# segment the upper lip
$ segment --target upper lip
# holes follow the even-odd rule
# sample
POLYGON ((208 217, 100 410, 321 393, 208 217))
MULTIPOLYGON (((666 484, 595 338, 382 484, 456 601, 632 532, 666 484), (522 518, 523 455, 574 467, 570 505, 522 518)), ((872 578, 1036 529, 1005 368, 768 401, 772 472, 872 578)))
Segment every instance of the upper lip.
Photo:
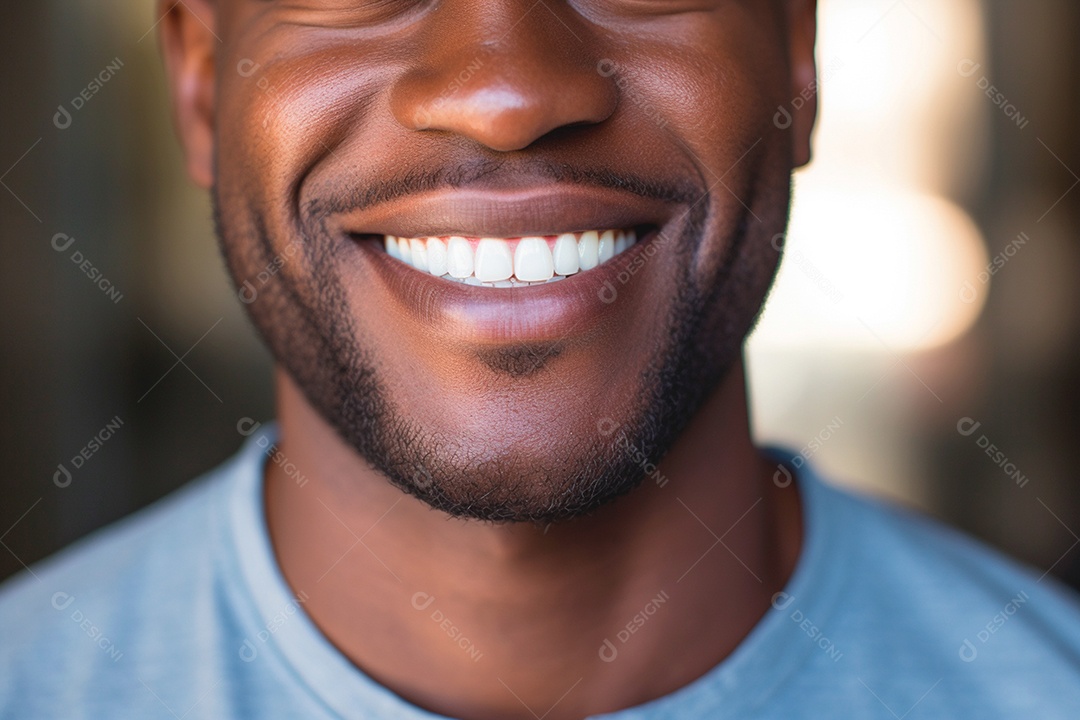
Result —
POLYGON ((548 183, 541 185, 517 188, 449 188, 414 194, 354 211, 342 212, 336 220, 341 229, 354 235, 390 235, 414 237, 459 235, 469 237, 502 237, 507 238, 613 228, 626 228, 644 225, 663 226, 672 216, 675 207, 673 203, 641 196, 631 192, 591 186, 548 183))

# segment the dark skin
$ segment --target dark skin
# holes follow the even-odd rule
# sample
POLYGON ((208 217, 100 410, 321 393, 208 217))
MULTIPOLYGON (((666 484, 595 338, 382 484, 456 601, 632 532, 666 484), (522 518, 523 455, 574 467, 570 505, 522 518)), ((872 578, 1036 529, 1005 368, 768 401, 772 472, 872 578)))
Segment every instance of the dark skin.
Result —
POLYGON ((176 118, 191 178, 213 191, 223 252, 238 288, 281 259, 247 308, 276 358, 280 451, 309 481, 301 487, 276 463, 267 464, 266 514, 279 564, 292 589, 306 594, 305 610, 336 647, 370 676, 415 705, 460 718, 578 718, 640 704, 683 687, 728 656, 766 611, 794 569, 802 537, 798 492, 772 482, 777 467, 751 443, 741 347, 774 276, 778 255, 771 240, 786 224, 790 172, 809 160, 814 103, 793 110, 791 127, 777 128, 772 116, 814 81, 815 3, 811 0, 380 1, 342 0, 162 0, 161 34, 176 118), (426 276, 381 252, 380 235, 507 237, 624 226, 643 227, 643 241, 606 264, 548 287, 469 288, 426 276), (624 644, 616 636, 661 591, 669 598, 624 644), (475 661, 431 616, 437 608, 483 656, 475 661), (614 640, 619 657, 606 663, 598 650, 614 640), (606 280, 618 291, 613 302, 597 300, 606 280))

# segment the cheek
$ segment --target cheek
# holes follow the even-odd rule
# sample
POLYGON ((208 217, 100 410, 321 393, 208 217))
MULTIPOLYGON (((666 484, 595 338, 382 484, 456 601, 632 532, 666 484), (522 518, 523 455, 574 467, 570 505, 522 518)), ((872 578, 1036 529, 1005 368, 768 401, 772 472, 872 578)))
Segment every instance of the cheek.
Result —
POLYGON ((225 56, 219 69, 218 144, 218 179, 224 190, 238 190, 261 215, 274 242, 286 242, 300 227, 300 204, 304 201, 305 185, 313 168, 333 154, 344 136, 364 126, 380 90, 379 74, 367 69, 374 66, 369 52, 362 55, 354 44, 321 44, 300 29, 284 27, 265 31, 257 27, 247 32, 259 41, 235 43, 241 49, 225 56))
POLYGON ((658 128, 679 150, 694 157, 706 187, 714 186, 721 179, 728 185, 741 174, 737 166, 746 150, 758 141, 770 139, 773 114, 790 87, 784 45, 777 36, 779 22, 755 3, 726 3, 711 12, 692 13, 666 19, 654 34, 639 33, 626 37, 615 60, 625 112, 652 125, 641 124, 643 130, 655 134, 658 128))
POLYGON ((782 231, 787 208, 786 193, 790 181, 789 136, 777 129, 771 120, 789 85, 786 57, 774 37, 759 28, 771 26, 757 19, 740 17, 736 9, 713 22, 688 22, 669 33, 679 41, 641 40, 616 60, 625 111, 641 124, 642 132, 664 136, 672 151, 689 156, 698 170, 703 187, 710 189, 710 206, 701 244, 697 247, 692 272, 703 288, 715 283, 725 261, 738 263, 741 272, 752 259, 756 276, 775 264, 775 253, 759 241, 782 231), (732 239, 744 233, 748 236, 737 257, 730 256, 732 239))

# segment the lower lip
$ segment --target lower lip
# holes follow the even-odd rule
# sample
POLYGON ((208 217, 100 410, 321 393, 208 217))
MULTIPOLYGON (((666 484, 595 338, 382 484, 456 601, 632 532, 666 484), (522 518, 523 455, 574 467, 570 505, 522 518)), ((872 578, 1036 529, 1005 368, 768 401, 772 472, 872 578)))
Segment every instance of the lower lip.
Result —
POLYGON ((418 323, 452 334, 459 341, 481 344, 500 344, 528 341, 550 342, 589 334, 602 328, 605 320, 613 316, 635 288, 647 283, 649 264, 642 260, 655 252, 649 247, 660 235, 652 228, 626 250, 595 268, 569 276, 563 281, 526 287, 494 288, 468 285, 437 278, 393 258, 375 240, 358 240, 356 244, 382 283, 403 310, 418 323), (626 271, 635 266, 635 273, 626 271))

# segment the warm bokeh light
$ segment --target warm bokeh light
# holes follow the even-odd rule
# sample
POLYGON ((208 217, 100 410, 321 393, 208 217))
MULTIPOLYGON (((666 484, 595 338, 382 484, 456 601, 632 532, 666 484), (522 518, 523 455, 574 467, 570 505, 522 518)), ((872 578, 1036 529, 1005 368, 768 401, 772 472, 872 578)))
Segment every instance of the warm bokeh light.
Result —
POLYGON ((988 258, 981 235, 969 217, 954 204, 939 197, 883 188, 842 188, 809 184, 799 188, 799 201, 793 213, 786 256, 767 315, 754 338, 759 347, 777 346, 828 349, 842 354, 851 350, 891 352, 928 349, 952 341, 972 325, 984 303, 985 293, 968 291, 964 281, 976 281, 988 258))
POLYGON ((946 3, 899 3, 858 0, 826 0, 821 3, 819 67, 822 89, 822 115, 816 139, 816 161, 798 176, 785 263, 754 341, 761 346, 810 346, 829 351, 908 351, 932 348, 956 338, 974 323, 986 294, 961 299, 963 284, 976 278, 987 262, 985 243, 972 220, 944 194, 968 181, 957 169, 971 170, 970 156, 977 154, 981 107, 964 88, 974 82, 956 69, 964 59, 977 59, 982 52, 978 6, 971 0, 946 3))

